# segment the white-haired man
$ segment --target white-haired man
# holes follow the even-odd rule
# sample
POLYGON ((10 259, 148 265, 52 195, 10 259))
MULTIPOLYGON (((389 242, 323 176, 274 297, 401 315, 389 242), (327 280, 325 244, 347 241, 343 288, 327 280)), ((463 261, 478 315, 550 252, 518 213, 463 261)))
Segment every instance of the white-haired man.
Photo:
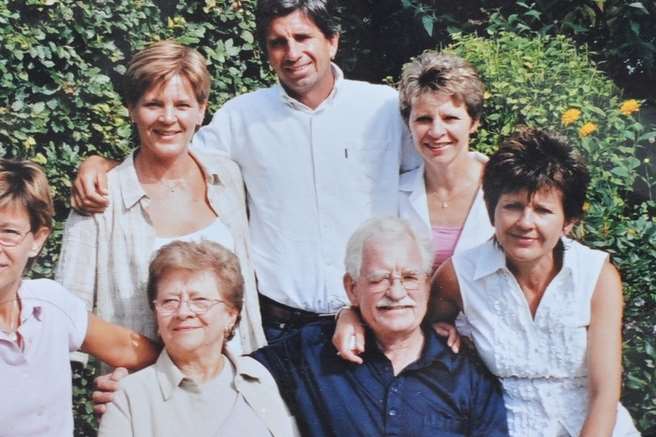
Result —
POLYGON ((425 436, 448 435, 507 436, 506 413, 498 383, 475 358, 466 353, 454 354, 429 326, 422 325, 428 302, 431 255, 428 240, 416 234, 407 222, 397 218, 376 218, 368 221, 353 234, 347 246, 344 286, 353 306, 359 309, 366 324, 369 348, 362 355, 363 363, 358 365, 339 359, 331 342, 335 322, 321 322, 305 326, 299 332, 256 352, 253 356, 268 368, 281 389, 283 397, 296 417, 304 436, 425 436))

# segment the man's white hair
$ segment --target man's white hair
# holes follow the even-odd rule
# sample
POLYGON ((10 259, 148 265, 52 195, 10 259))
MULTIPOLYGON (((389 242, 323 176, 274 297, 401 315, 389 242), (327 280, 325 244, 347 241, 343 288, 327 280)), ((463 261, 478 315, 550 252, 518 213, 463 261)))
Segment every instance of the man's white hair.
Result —
POLYGON ((419 231, 412 226, 406 220, 396 217, 376 217, 368 220, 358 227, 349 240, 346 247, 345 262, 345 272, 355 280, 359 279, 362 264, 364 244, 369 241, 395 239, 410 239, 416 243, 422 259, 422 270, 427 274, 431 273, 433 258, 433 254, 431 241, 425 233, 419 231))

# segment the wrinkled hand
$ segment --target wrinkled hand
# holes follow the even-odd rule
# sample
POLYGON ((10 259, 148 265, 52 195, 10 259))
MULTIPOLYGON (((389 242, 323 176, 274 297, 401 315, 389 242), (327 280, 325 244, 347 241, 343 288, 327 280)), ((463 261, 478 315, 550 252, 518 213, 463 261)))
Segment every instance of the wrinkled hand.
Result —
POLYGON ((443 337, 447 337, 447 344, 454 353, 458 353, 460 349, 461 343, 461 338, 457 330, 454 325, 448 323, 442 322, 437 322, 433 324, 433 328, 438 335, 443 337))
POLYGON ((115 369, 112 373, 99 376, 100 377, 95 378, 94 383, 96 389, 92 394, 92 399, 94 406, 94 411, 99 417, 106 412, 107 406, 112 400, 114 393, 119 389, 119 381, 123 378, 128 375, 127 369, 120 367, 115 369))
POLYGON ((363 362, 359 355, 363 353, 365 349, 364 329, 359 315, 355 310, 347 308, 340 312, 337 321, 335 332, 332 339, 332 343, 338 351, 337 354, 343 359, 358 364, 362 364, 363 362))
POLYGON ((83 214, 91 214, 103 212, 109 204, 108 195, 107 177, 106 176, 108 161, 101 157, 97 156, 91 156, 82 163, 72 187, 71 204, 74 209, 83 214))

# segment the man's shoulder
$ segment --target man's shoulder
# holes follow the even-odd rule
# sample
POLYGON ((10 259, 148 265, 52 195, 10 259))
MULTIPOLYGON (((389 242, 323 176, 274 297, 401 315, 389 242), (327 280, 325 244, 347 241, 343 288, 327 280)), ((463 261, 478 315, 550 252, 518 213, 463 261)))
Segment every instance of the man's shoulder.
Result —
POLYGON ((251 355, 255 358, 269 368, 276 363, 283 366, 292 365, 296 365, 323 354, 326 348, 333 348, 331 341, 335 326, 335 321, 321 321, 306 325, 298 331, 275 343, 262 347, 251 355))
POLYGON ((392 101, 396 102, 398 99, 398 92, 393 88, 384 84, 376 84, 364 81, 356 80, 344 79, 341 86, 347 91, 349 95, 364 95, 370 98, 377 98, 383 101, 392 101))
POLYGON ((236 110, 245 108, 252 110, 254 104, 259 105, 265 102, 272 101, 276 101, 276 96, 280 94, 276 91, 276 87, 279 86, 275 84, 270 86, 257 89, 234 97, 225 102, 221 109, 224 110, 236 110))

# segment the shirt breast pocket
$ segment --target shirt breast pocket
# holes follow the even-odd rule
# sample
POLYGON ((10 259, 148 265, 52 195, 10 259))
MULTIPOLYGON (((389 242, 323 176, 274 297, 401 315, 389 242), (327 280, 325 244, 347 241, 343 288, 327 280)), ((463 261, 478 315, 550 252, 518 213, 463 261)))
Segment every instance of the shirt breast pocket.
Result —
POLYGON ((431 414, 424 417, 424 427, 426 431, 426 435, 438 435, 442 437, 459 437, 467 435, 467 427, 465 421, 458 418, 446 417, 435 414, 431 414))
POLYGON ((373 205, 384 205, 397 197, 400 160, 398 152, 386 138, 374 139, 365 141, 359 140, 353 140, 347 143, 344 149, 346 165, 344 169, 352 175, 357 175, 358 185, 355 189, 366 194, 373 201, 373 205))

